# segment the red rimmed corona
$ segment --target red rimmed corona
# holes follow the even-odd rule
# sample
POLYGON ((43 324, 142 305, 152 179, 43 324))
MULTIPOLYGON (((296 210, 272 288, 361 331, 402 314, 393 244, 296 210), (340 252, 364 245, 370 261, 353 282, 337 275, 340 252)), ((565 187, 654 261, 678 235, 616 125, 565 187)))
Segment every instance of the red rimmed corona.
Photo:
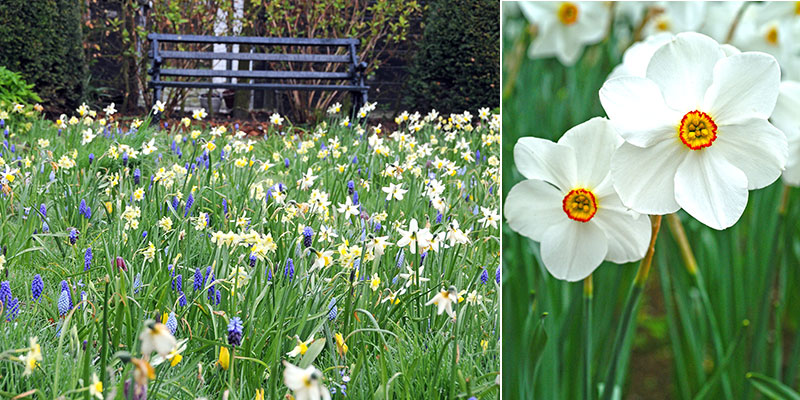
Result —
POLYGON ((593 218, 597 211, 597 201, 593 192, 587 189, 579 188, 570 191, 564 198, 562 202, 562 207, 564 211, 570 219, 581 222, 587 222, 593 218))
POLYGON ((693 150, 699 150, 711 146, 717 137, 717 126, 713 119, 707 113, 696 110, 684 115, 678 128, 679 137, 682 143, 693 150))
POLYGON ((562 24, 567 25, 572 25, 577 21, 578 17, 579 11, 577 7, 574 3, 568 2, 564 2, 559 6, 558 13, 558 17, 562 24))

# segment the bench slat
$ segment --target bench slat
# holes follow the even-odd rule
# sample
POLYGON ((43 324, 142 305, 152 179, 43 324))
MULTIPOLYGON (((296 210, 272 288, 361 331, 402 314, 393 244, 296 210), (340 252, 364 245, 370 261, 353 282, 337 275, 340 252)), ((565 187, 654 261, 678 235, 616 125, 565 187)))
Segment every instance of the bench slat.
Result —
POLYGON ((233 89, 246 89, 250 90, 255 89, 309 90, 329 90, 334 91, 338 90, 351 91, 357 91, 368 90, 370 86, 348 85, 323 85, 301 84, 284 84, 262 83, 248 84, 250 83, 223 83, 201 82, 165 81, 155 80, 149 82, 150 87, 158 86, 167 87, 192 88, 210 88, 233 89))
POLYGON ((205 77, 247 78, 258 79, 349 79, 353 76, 346 72, 328 72, 306 71, 251 71, 227 70, 190 69, 160 69, 161 76, 205 77))
POLYGON ((285 54, 263 53, 235 53, 203 52, 179 51, 165 51, 163 50, 158 53, 163 59, 214 59, 233 60, 256 61, 276 61, 299 62, 323 62, 346 63, 351 62, 350 56, 346 55, 306 54, 285 54))
POLYGON ((326 38, 285 38, 263 37, 239 36, 216 36, 194 35, 161 34, 155 33, 149 33, 147 39, 165 42, 200 43, 224 43, 241 44, 264 45, 301 45, 334 46, 348 46, 351 44, 359 44, 359 40, 351 38, 336 39, 326 38))

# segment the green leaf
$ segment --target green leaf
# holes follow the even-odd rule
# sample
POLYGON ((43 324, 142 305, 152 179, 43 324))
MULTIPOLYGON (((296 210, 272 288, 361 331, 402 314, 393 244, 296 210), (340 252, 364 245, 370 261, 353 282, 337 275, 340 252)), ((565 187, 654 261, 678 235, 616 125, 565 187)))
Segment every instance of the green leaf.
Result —
POLYGON ((774 399, 800 400, 800 394, 799 394, 791 388, 780 382, 770 377, 757 373, 751 372, 746 375, 746 377, 757 390, 769 398, 774 399))
POLYGON ((305 354, 302 358, 298 366, 301 368, 305 368, 312 364, 319 355, 324 348, 326 340, 322 338, 315 341, 308 349, 305 354))

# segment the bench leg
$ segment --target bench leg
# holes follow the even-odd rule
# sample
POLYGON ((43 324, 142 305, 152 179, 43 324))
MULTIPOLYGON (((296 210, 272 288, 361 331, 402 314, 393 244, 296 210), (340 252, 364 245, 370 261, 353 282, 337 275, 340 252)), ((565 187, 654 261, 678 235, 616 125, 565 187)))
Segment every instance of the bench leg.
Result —
POLYGON ((351 114, 352 114, 354 119, 357 118, 357 113, 361 106, 360 101, 360 96, 358 92, 351 92, 352 106, 352 110, 351 114))

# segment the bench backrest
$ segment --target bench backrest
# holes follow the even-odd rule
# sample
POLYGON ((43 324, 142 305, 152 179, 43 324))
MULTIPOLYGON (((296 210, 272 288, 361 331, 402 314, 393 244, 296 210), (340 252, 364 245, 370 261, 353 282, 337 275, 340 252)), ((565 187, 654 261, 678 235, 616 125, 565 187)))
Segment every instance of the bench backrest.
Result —
POLYGON ((151 41, 150 57, 153 62, 152 73, 154 80, 166 83, 161 77, 185 77, 211 80, 214 77, 267 80, 347 80, 354 84, 358 85, 364 66, 358 61, 357 48, 360 40, 351 38, 337 39, 249 37, 243 36, 212 36, 150 33, 147 38, 151 41), (166 59, 185 60, 237 60, 241 62, 260 61, 267 62, 271 69, 254 71, 245 70, 217 69, 181 68, 173 69, 160 67, 166 59), (173 45, 172 49, 160 48, 165 43, 212 45, 217 44, 230 45, 263 46, 272 51, 263 53, 247 52, 182 51, 173 45), (325 70, 314 70, 317 65, 325 70), (299 50, 303 53, 294 53, 290 50, 299 50), (285 48, 286 52, 274 51, 285 48), (301 63, 300 69, 297 63, 301 63))

